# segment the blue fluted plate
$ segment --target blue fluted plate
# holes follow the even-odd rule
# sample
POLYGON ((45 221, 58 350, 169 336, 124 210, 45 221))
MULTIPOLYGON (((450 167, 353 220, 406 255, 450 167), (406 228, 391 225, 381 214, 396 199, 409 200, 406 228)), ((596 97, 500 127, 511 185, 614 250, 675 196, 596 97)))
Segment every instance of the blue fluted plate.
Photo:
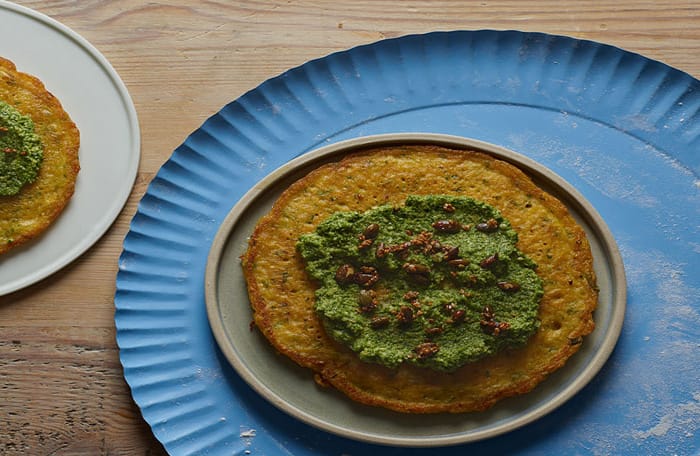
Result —
MULTIPOLYGON (((433 33, 381 41, 313 61, 271 79, 223 108, 186 139, 154 178, 135 215, 120 260, 115 300, 117 335, 125 376, 143 416, 171 454, 363 454, 379 447, 329 434, 288 416, 254 392, 229 365, 214 341, 207 318, 204 300, 204 277, 209 249, 220 224, 240 197, 272 170, 304 152, 345 139, 381 133, 420 131, 470 137, 514 150, 552 170, 576 188, 602 216, 617 241, 627 270, 628 296, 626 320, 615 351, 598 375, 578 394, 555 411, 522 428, 496 438, 442 449, 445 454, 462 454, 466 451, 517 454, 560 452, 626 454, 663 452, 692 453, 698 446, 700 414, 699 359, 700 245, 697 219, 700 214, 700 156, 700 83, 690 76, 658 62, 607 45, 536 33, 482 31, 433 33)), ((381 447, 382 454, 429 454, 431 450, 381 447)))

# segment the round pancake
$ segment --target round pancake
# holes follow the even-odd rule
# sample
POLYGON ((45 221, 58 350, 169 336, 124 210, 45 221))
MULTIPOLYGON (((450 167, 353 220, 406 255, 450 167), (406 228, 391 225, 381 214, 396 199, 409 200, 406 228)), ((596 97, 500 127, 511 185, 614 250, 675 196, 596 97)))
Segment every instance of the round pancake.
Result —
POLYGON ((44 232, 63 210, 74 193, 75 182, 80 168, 78 155, 80 140, 79 131, 56 97, 49 93, 41 81, 32 76, 18 71, 12 62, 0 57, 0 99, 34 121, 36 134, 41 138, 44 148, 43 161, 37 178, 34 182, 23 187, 17 195, 9 196, 0 196, 0 254, 20 245, 44 232))
POLYGON ((585 234, 561 202, 535 185, 530 178, 514 166, 483 153, 428 145, 407 145, 375 148, 352 154, 340 161, 322 166, 296 182, 283 192, 269 213, 259 221, 249 241, 248 249, 241 258, 256 325, 276 350, 303 366, 312 369, 319 384, 333 386, 357 402, 409 413, 463 412, 485 410, 503 398, 528 392, 566 362, 579 349, 584 337, 595 328, 592 315, 598 301, 591 251, 585 234), (411 194, 443 194, 468 196, 488 203, 500 210, 519 234, 518 248, 538 264, 537 272, 544 284, 544 294, 540 304, 540 327, 524 348, 502 352, 447 373, 406 365, 393 369, 361 361, 355 354, 329 337, 314 310, 314 284, 306 274, 303 262, 295 247, 298 237, 313 230, 323 220, 335 211, 363 211, 380 204, 401 204, 411 194))

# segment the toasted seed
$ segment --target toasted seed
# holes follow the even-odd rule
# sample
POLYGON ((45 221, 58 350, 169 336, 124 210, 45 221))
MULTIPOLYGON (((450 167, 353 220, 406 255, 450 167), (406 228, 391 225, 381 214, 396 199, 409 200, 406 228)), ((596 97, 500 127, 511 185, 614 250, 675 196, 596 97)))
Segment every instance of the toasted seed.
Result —
POLYGON ((361 250, 365 249, 369 247, 373 244, 374 240, 375 239, 367 239, 361 238, 361 239, 358 245, 358 249, 361 250))
POLYGON ((458 222, 454 220, 438 220, 431 225, 437 232, 453 234, 458 232, 462 229, 462 225, 458 222))
POLYGON ((414 282, 421 285, 426 285, 430 283, 430 267, 423 265, 410 263, 406 263, 401 267, 407 272, 410 279, 414 282))
POLYGON ((376 299, 376 292, 372 290, 360 290, 359 296, 358 299, 361 305, 367 305, 369 304, 376 299))
POLYGON ((400 307, 399 311, 397 312, 396 317, 400 324, 406 326, 411 324, 414 320, 414 314, 413 309, 409 306, 404 305, 400 307))
POLYGON ((510 328, 510 324, 506 322, 497 322, 494 327, 493 330, 492 334, 496 336, 497 336, 502 332, 506 331, 510 328))
POLYGON ((499 225, 498 221, 492 218, 484 222, 477 224, 475 228, 479 231, 489 233, 494 232, 498 230, 499 225))
POLYGON ((423 250, 426 254, 430 254, 440 252, 444 250, 444 248, 440 242, 436 240, 431 240, 430 242, 426 244, 423 250))
POLYGON ((483 332, 489 334, 496 336, 510 328, 510 324, 506 322, 499 322, 495 320, 495 314, 489 305, 483 307, 482 314, 482 318, 480 322, 480 326, 483 332))
POLYGON ((377 247, 375 254, 377 258, 382 258, 388 255, 392 251, 391 247, 388 247, 382 242, 381 241, 377 247))
POLYGON ((504 291, 509 292, 516 292, 520 290, 520 285, 516 283, 503 281, 497 283, 498 288, 499 288, 504 291))
POLYGON ((451 266, 460 269, 464 269, 468 264, 469 266, 469 261, 465 259, 458 258, 458 259, 449 260, 447 263, 451 266))
POLYGON ((387 316, 378 316, 373 318, 370 322, 370 326, 374 329, 378 329, 387 327, 390 323, 390 318, 387 316))
POLYGON ((412 241, 407 241, 400 244, 396 245, 390 247, 392 253, 393 253, 399 258, 406 258, 412 245, 412 241))
POLYGON ((439 347, 436 343, 432 342, 424 342, 415 347, 414 351, 418 357, 418 358, 423 359, 433 356, 438 353, 439 347))
POLYGON ((359 271, 353 275, 353 281, 362 287, 367 288, 371 288, 374 284, 378 282, 380 277, 377 269, 371 266, 362 266, 359 271))
POLYGON ((425 330, 426 335, 432 337, 436 336, 443 333, 443 328, 439 327, 430 327, 425 330))
POLYGON ((361 289, 358 297, 359 309, 360 313, 370 313, 374 311, 378 306, 378 302, 376 297, 376 293, 372 290, 363 289, 362 291, 361 289))
POLYGON ((488 269, 494 266, 498 261, 498 253, 496 253, 481 261, 479 265, 484 269, 488 269))
POLYGON ((408 291, 403 295, 403 299, 410 302, 416 300, 419 296, 419 292, 417 291, 408 291))
POLYGON ((453 302, 449 302, 445 304, 444 304, 442 308, 443 309, 445 313, 452 314, 457 308, 456 309, 456 304, 453 302))
POLYGON ((427 266, 419 264, 410 263, 406 263, 402 266, 404 270, 410 274, 422 274, 420 275, 429 274, 431 269, 427 266))
POLYGON ((376 238, 379 232, 380 226, 376 223, 372 223, 365 228, 362 234, 363 235, 365 239, 372 239, 376 238))
POLYGON ((337 270, 335 275, 335 279, 337 283, 341 284, 346 284, 352 282, 354 277, 355 271, 352 265, 348 264, 342 264, 337 270))
POLYGON ((457 259, 459 255, 459 247, 457 246, 453 247, 447 246, 445 249, 444 258, 446 261, 453 260, 457 259))
POLYGON ((451 316, 453 323, 459 323, 464 321, 466 316, 466 312, 462 309, 458 309, 453 312, 451 316))

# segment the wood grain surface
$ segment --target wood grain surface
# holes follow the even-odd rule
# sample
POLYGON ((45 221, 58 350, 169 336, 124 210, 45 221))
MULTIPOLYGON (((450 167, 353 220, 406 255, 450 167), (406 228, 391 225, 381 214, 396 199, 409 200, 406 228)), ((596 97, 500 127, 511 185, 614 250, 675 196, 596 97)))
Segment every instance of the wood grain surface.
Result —
POLYGON ((54 275, 26 289, 0 297, 0 455, 159 455, 165 453, 133 403, 120 366, 115 340, 113 295, 121 244, 137 204, 154 174, 186 136, 225 104, 273 76, 313 58, 380 39, 437 30, 476 29, 513 29, 560 34, 606 42, 666 63, 700 78, 700 1, 484 1, 266 1, 156 1, 124 0, 38 1, 24 0, 17 2, 55 18, 85 37, 109 59, 131 92, 139 117, 142 136, 142 160, 133 193, 120 216, 103 238, 76 261, 54 275))

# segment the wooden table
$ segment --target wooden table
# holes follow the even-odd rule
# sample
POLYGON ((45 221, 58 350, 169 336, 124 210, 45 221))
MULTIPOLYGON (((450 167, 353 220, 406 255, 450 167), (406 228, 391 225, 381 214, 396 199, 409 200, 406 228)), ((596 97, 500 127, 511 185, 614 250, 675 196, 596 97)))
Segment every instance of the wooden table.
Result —
POLYGON ((135 187, 121 215, 102 239, 76 261, 54 275, 26 289, 0 297, 0 454, 44 455, 53 454, 164 454, 133 401, 123 377, 115 341, 113 300, 118 257, 129 223, 150 180, 184 138, 226 103, 287 69, 336 51, 390 37, 437 30, 494 28, 546 32, 606 42, 666 63, 700 78, 700 1, 541 1, 325 1, 184 1, 143 2, 137 0, 64 2, 21 0, 21 4, 51 16, 84 36, 108 58, 128 87, 138 112, 142 136, 142 157, 135 187))

